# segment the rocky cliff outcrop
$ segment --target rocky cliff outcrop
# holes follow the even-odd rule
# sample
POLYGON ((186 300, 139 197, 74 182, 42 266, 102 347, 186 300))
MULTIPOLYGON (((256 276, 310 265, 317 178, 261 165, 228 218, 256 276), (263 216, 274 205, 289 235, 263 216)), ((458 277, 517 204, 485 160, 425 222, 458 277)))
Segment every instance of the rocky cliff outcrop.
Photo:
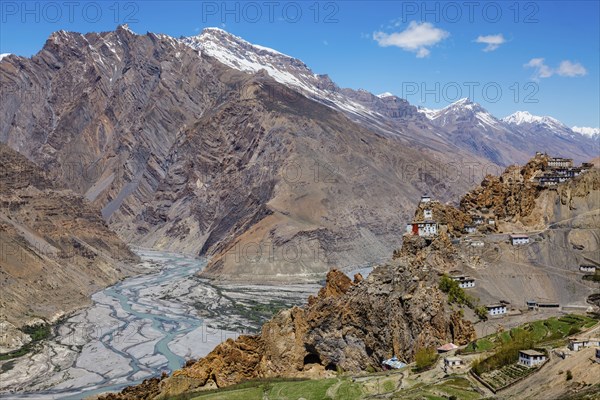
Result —
MULTIPOLYGON (((135 272, 133 264, 139 260, 118 237, 108 228, 98 209, 80 196, 59 186, 43 171, 20 154, 0 143, 0 246, 2 250, 0 260, 0 321, 6 321, 17 327, 33 322, 52 322, 66 313, 90 303, 89 295, 135 272)), ((21 337, 13 343, 24 343, 21 337)), ((4 343, 10 342, 11 338, 3 338, 4 343)))
POLYGON ((540 191, 537 183, 532 179, 543 170, 547 163, 547 155, 538 155, 533 158, 523 167, 516 165, 510 166, 499 176, 487 175, 479 186, 465 195, 460 202, 460 208, 465 212, 479 212, 484 208, 497 218, 509 221, 515 221, 530 214, 535 207, 535 201, 540 191))
MULTIPOLYGON (((259 335, 230 339, 216 347, 210 354, 196 362, 191 362, 168 378, 153 383, 152 398, 164 398, 193 390, 228 386, 249 379, 281 376, 288 377, 323 377, 340 370, 357 372, 372 368, 378 371, 382 360, 394 355, 411 362, 417 349, 425 347, 436 347, 449 341, 464 345, 475 337, 473 325, 448 308, 446 296, 438 289, 437 277, 423 247, 396 258, 391 264, 375 268, 365 280, 358 276, 353 281, 336 269, 328 273, 326 283, 317 296, 311 298, 305 307, 295 307, 281 312, 264 325, 259 335)), ((117 395, 108 395, 106 399, 129 399, 127 392, 117 395)))

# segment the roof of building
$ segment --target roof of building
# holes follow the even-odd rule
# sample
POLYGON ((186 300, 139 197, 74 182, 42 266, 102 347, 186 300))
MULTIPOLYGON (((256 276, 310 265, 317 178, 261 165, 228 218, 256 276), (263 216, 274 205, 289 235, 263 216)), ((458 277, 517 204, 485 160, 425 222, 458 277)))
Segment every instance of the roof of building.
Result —
POLYGON ((472 281, 476 280, 475 279, 471 277, 465 276, 461 277, 453 277, 452 279, 459 282, 472 281))
POLYGON ((393 357, 390 359, 386 360, 381 363, 384 365, 386 365, 392 368, 397 369, 404 367, 406 364, 398 360, 397 357, 393 357))
POLYGON ((452 343, 447 343, 437 348, 438 351, 448 351, 453 350, 458 348, 458 346, 452 343))
POLYGON ((486 308, 493 308, 506 307, 506 305, 502 304, 489 304, 491 305, 486 305, 486 308))
POLYGON ((454 356, 447 356, 449 357, 445 357, 445 361, 446 360, 450 362, 462 362, 462 358, 454 356))
POLYGON ((510 237, 512 239, 529 238, 529 236, 524 234, 511 234, 510 237))
POLYGON ((545 356, 545 354, 541 352, 535 351, 537 350, 520 350, 519 352, 529 356, 545 356))

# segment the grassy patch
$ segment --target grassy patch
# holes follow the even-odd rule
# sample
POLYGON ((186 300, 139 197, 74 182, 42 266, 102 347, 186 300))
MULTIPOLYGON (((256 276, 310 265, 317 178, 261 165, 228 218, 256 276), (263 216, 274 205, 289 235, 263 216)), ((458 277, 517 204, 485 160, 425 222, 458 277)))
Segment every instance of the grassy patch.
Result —
POLYGON ((405 390, 399 391, 393 394, 393 399, 411 400, 434 399, 438 399, 447 400, 451 398, 459 400, 477 400, 481 398, 481 395, 474 389, 472 385, 467 379, 460 377, 454 377, 443 381, 427 385, 422 385, 405 390))
POLYGON ((505 365, 500 368, 487 372, 481 375, 481 378, 492 387, 496 390, 503 388, 514 382, 522 379, 535 371, 535 368, 530 368, 516 364, 511 364, 509 365, 505 365))
POLYGON ((196 397, 193 399, 212 400, 262 400, 263 396, 263 389, 260 387, 256 387, 252 388, 240 389, 235 390, 231 390, 224 392, 216 393, 212 393, 196 397))
POLYGON ((0 354, 0 361, 8 360, 20 357, 25 355, 34 349, 37 343, 41 341, 50 337, 52 333, 52 326, 48 324, 41 324, 33 326, 27 326, 20 329, 23 332, 31 336, 32 341, 19 349, 5 354, 0 354))
POLYGON ((283 382, 274 384, 269 392, 268 398, 283 399, 296 399, 303 398, 307 400, 320 400, 328 398, 326 394, 328 389, 337 382, 337 379, 326 379, 324 380, 317 380, 298 382, 283 382))
POLYGON ((570 314, 558 318, 552 317, 548 319, 527 323, 511 330, 489 335, 472 342, 461 351, 462 354, 476 353, 494 350, 504 344, 512 342, 516 336, 523 332, 528 332, 535 345, 548 345, 554 347, 564 344, 565 338, 585 329, 589 328, 596 324, 599 320, 586 316, 574 314, 570 314))

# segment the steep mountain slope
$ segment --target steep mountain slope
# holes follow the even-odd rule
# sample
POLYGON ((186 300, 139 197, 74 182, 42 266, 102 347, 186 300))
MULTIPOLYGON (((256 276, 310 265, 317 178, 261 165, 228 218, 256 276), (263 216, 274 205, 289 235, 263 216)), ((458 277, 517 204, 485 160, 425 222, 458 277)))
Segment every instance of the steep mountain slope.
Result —
POLYGON ((101 217, 99 210, 71 191, 59 188, 51 178, 23 156, 0 143, 0 243, 2 251, 0 259, 0 319, 16 326, 47 321, 52 322, 66 313, 89 303, 89 295, 136 271, 131 264, 139 260, 108 227, 101 217))
POLYGON ((583 275, 579 269, 580 265, 600 265, 600 245, 600 169, 594 168, 572 179, 551 188, 540 188, 534 178, 546 167, 548 156, 538 155, 523 167, 511 166, 499 177, 487 177, 480 186, 474 189, 461 199, 461 210, 468 214, 482 214, 496 219, 495 233, 489 236, 477 236, 472 240, 483 240, 483 246, 475 250, 467 241, 462 247, 465 262, 459 270, 475 278, 477 286, 471 291, 484 302, 509 301, 511 309, 524 311, 528 300, 556 303, 563 309, 569 308, 584 311, 590 306, 587 301, 588 296, 597 291, 597 284, 581 279, 583 275), (531 243, 521 246, 511 246, 508 238, 509 233, 527 233, 531 243))
POLYGON ((420 109, 390 93, 376 95, 364 90, 356 90, 338 87, 327 75, 316 74, 300 60, 265 47, 252 44, 219 28, 207 28, 200 35, 183 39, 184 42, 233 68, 248 72, 264 70, 276 80, 292 90, 286 91, 288 97, 295 98, 297 92, 323 104, 342 111, 351 119, 387 135, 407 137, 414 141, 418 140, 422 143, 434 142, 440 145, 456 144, 460 148, 501 165, 526 162, 531 154, 539 150, 575 158, 578 162, 592 158, 599 148, 598 140, 592 141, 588 135, 580 135, 550 117, 535 117, 542 121, 554 121, 550 124, 539 124, 524 126, 512 123, 512 118, 500 120, 478 105, 466 99, 462 99, 441 110, 420 109))
POLYGON ((158 34, 137 35, 121 26, 115 32, 82 34, 58 31, 49 38, 42 51, 30 59, 8 56, 0 64, 2 90, 0 140, 22 153, 98 206, 111 226, 125 240, 144 246, 212 255, 211 263, 205 272, 206 276, 261 280, 319 280, 332 265, 356 265, 378 261, 396 247, 406 218, 402 213, 423 191, 436 190, 446 199, 472 184, 471 175, 452 168, 452 184, 438 166, 466 159, 479 164, 486 163, 448 143, 430 141, 412 133, 386 134, 383 130, 351 120, 348 115, 283 86, 262 70, 252 74, 236 71, 182 41, 158 34))
POLYGON ((125 240, 144 246, 212 255, 206 276, 264 280, 314 280, 332 266, 377 262, 395 247, 414 200, 425 191, 441 199, 451 199, 479 180, 472 175, 490 164, 507 164, 524 157, 524 150, 546 142, 516 133, 468 100, 447 109, 432 121, 403 99, 392 96, 376 96, 363 90, 339 89, 328 77, 314 74, 301 61, 266 48, 253 45, 223 31, 209 28, 197 37, 179 39, 157 34, 136 35, 123 25, 113 32, 81 34, 61 31, 51 35, 41 52, 29 59, 9 55, 0 62, 0 140, 20 152, 99 207, 112 228, 125 240))

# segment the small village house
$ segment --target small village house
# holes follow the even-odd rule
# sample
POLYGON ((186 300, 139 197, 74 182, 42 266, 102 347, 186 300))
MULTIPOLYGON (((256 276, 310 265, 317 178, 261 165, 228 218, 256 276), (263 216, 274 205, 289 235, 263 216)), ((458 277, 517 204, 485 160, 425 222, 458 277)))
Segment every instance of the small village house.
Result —
POLYGON ((495 225, 495 219, 493 218, 488 218, 488 222, 487 220, 488 225, 495 225))
POLYGON ((464 229, 466 233, 472 233, 476 232, 476 227, 473 225, 465 225, 464 229))
POLYGON ((525 366, 530 367, 534 367, 544 363, 547 359, 545 354, 541 352, 534 350, 519 350, 519 358, 518 363, 525 366))
POLYGON ((484 242, 479 240, 474 240, 470 242, 470 245, 473 247, 482 247, 484 246, 484 242))
POLYGON ((460 288, 470 288, 475 287, 475 279, 467 276, 461 275, 457 275, 459 276, 452 276, 453 280, 458 282, 460 288))
POLYGON ((421 199, 420 202, 423 203, 427 203, 431 202, 431 197, 428 195, 423 195, 422 197, 421 195, 421 199))
POLYGON ((407 225, 407 233, 409 233, 423 237, 428 237, 437 236, 438 232, 438 223, 429 219, 428 221, 418 222, 413 222, 407 225))
POLYGON ((423 213, 423 216, 425 220, 432 220, 433 218, 432 210, 430 209, 425 209, 423 213))
POLYGON ((486 306, 488 313, 488 315, 493 316, 502 315, 507 313, 507 306, 504 304, 492 304, 486 306))
POLYGON ((528 300, 527 299, 526 304, 529 310, 534 310, 538 308, 538 302, 535 300, 528 300))
POLYGON ((548 167, 551 168, 568 168, 573 167, 573 161, 572 159, 557 157, 553 157, 548 160, 548 167))
POLYGON ((454 356, 444 357, 444 366, 447 368, 452 368, 459 367, 463 365, 463 360, 459 357, 454 356))
POLYGON ((578 351, 583 348, 590 347, 596 347, 600 346, 600 339, 596 338, 574 338, 569 340, 568 348, 573 351, 578 351))
POLYGON ((591 273, 595 273, 596 269, 597 269, 596 266, 592 265, 581 265, 579 269, 581 270, 579 271, 591 273))
POLYGON ((484 220, 483 217, 479 216, 473 216, 472 219, 473 224, 478 225, 479 225, 483 224, 484 220))
POLYGON ((511 244, 514 246, 528 244, 529 242, 529 237, 528 235, 520 234, 512 234, 514 235, 510 235, 511 244))

